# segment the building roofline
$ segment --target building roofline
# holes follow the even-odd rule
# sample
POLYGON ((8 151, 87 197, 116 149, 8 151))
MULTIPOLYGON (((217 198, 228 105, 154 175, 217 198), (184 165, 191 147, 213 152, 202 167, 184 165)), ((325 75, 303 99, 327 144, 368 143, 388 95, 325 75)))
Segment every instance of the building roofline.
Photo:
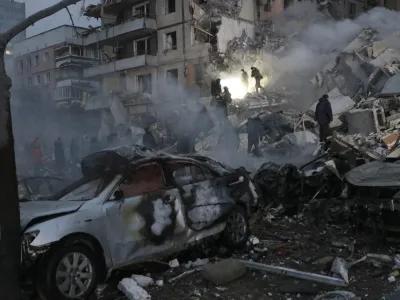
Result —
POLYGON ((19 42, 20 43, 25 41, 36 37, 49 32, 60 28, 63 27, 74 27, 78 29, 82 29, 86 30, 90 29, 86 27, 75 26, 67 24, 63 24, 65 25, 61 25, 51 29, 45 31, 29 37, 19 42))

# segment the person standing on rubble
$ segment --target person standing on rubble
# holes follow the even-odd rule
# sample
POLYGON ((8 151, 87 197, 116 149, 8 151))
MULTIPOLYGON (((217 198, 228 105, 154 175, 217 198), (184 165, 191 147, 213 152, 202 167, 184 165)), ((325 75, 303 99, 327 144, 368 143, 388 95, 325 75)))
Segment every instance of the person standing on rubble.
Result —
POLYGON ((212 81, 211 84, 211 95, 216 98, 216 97, 221 95, 222 91, 221 85, 220 81, 222 80, 218 78, 218 79, 212 81))
POLYGON ((256 83, 255 88, 256 88, 256 92, 259 93, 259 89, 263 89, 261 85, 261 81, 263 78, 263 77, 260 72, 259 69, 255 68, 256 67, 251 67, 251 77, 255 79, 256 83))
POLYGON ((246 89, 247 92, 248 89, 248 73, 243 69, 241 69, 241 78, 242 82, 246 89))
POLYGON ((156 149, 157 146, 156 141, 152 133, 151 132, 149 127, 146 127, 145 130, 145 135, 144 133, 142 140, 144 148, 145 147, 153 149, 156 149))
POLYGON ((324 94, 319 100, 315 111, 315 118, 319 125, 319 129, 320 143, 324 143, 324 149, 327 150, 327 138, 329 135, 329 124, 332 122, 333 118, 332 110, 331 105, 328 98, 328 95, 324 94))
POLYGON ((221 107, 223 107, 224 111, 224 116, 228 117, 228 105, 232 103, 232 99, 231 94, 229 91, 228 87, 225 86, 224 89, 224 91, 221 96, 222 100, 221 107))
POLYGON ((58 137, 54 143, 54 156, 55 160, 56 168, 59 174, 62 174, 64 170, 65 166, 65 154, 63 145, 62 141, 60 137, 58 137))

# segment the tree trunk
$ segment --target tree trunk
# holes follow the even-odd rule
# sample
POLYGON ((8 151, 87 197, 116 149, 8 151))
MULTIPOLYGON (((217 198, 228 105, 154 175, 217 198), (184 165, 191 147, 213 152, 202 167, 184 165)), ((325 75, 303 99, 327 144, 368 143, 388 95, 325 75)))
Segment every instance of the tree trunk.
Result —
MULTIPOLYGON (((0 298, 7 300, 20 300, 21 296, 20 283, 21 241, 21 233, 19 208, 18 185, 17 181, 14 148, 14 141, 12 129, 12 121, 10 107, 10 97, 11 79, 6 75, 4 57, 6 46, 12 38, 36 22, 49 16, 67 7, 80 1, 81 0, 62 0, 56 4, 38 12, 32 15, 0 35, 0 143, 0 238, 0 298)), ((47 270, 41 270, 43 273, 47 270)))
POLYGON ((19 270, 21 253, 20 226, 20 219, 16 171, 14 151, 14 140, 12 130, 12 122, 10 108, 10 93, 11 81, 5 71, 4 55, 5 47, 1 47, 0 52, 0 118, 5 124, 1 123, 0 138, 0 176, 1 180, 0 211, 0 287, 1 299, 20 300, 19 270))

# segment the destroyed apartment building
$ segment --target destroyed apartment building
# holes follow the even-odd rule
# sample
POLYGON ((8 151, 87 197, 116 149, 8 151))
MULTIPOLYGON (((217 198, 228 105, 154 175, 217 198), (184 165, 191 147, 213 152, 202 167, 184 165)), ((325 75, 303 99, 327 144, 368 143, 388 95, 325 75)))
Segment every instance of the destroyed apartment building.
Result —
MULTIPOLYGON (((98 80, 102 88, 91 94, 85 106, 87 110, 110 108, 117 124, 139 119, 142 114, 155 112, 153 100, 159 98, 160 105, 174 94, 174 90, 169 91, 170 97, 166 95, 164 86, 180 85, 201 96, 208 96, 210 78, 206 78, 205 69, 213 58, 226 51, 228 42, 243 35, 254 37, 255 4, 251 1, 242 8, 237 5, 237 1, 183 1, 179 0, 137 1, 107 1, 103 4, 88 6, 84 15, 102 20, 102 26, 88 30, 84 35, 83 40, 85 48, 98 53, 99 61, 97 65, 85 69, 84 74, 85 79, 98 80)), ((175 103, 180 100, 172 99, 175 103)))
POLYGON ((225 52, 230 41, 243 36, 254 37, 255 25, 256 5, 254 1, 250 1, 243 7, 239 6, 240 1, 192 1, 170 0, 144 1, 117 0, 87 7, 83 15, 101 20, 102 26, 87 29, 70 26, 62 26, 32 37, 16 45, 17 50, 14 56, 15 69, 14 80, 22 89, 15 87, 17 92, 25 90, 63 109, 63 113, 68 114, 68 109, 80 110, 82 114, 93 116, 104 134, 108 134, 109 129, 119 124, 140 123, 142 116, 155 113, 154 103, 162 104, 170 98, 175 104, 180 101, 174 95, 176 89, 172 88, 166 95, 164 87, 178 85, 199 96, 209 96, 209 84, 211 80, 207 75, 206 69, 225 52))

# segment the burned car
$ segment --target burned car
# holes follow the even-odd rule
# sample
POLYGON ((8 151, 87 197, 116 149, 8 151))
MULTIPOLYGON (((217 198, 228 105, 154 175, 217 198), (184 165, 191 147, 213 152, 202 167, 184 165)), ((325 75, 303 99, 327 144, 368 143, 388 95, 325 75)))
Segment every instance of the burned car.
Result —
POLYGON ((82 299, 92 293, 98 283, 109 276, 112 270, 140 262, 162 258, 208 238, 220 238, 223 243, 230 247, 241 247, 245 245, 249 236, 248 215, 257 207, 258 197, 255 188, 244 169, 232 169, 208 158, 200 156, 174 156, 155 152, 139 146, 106 150, 89 155, 81 163, 83 178, 68 186, 48 200, 21 203, 22 246, 23 252, 22 261, 27 277, 34 278, 38 291, 49 299, 82 299))
POLYGON ((36 176, 34 177, 30 177, 22 178, 20 177, 18 181, 18 193, 20 201, 35 201, 35 200, 47 198, 54 194, 60 190, 66 185, 63 179, 56 177, 36 176))

